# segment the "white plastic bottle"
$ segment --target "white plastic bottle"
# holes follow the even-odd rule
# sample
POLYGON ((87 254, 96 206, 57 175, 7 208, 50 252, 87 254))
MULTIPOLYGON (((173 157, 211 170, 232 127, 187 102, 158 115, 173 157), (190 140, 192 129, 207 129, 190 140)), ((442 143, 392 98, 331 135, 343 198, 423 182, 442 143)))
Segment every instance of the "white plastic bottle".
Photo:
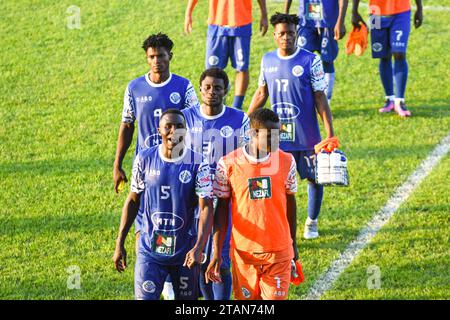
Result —
POLYGON ((317 155, 316 176, 316 183, 318 184, 325 185, 330 184, 330 154, 323 150, 321 150, 321 152, 317 155))
POLYGON ((338 185, 344 185, 344 186, 348 185, 347 161, 346 155, 337 149, 336 149, 330 154, 330 183, 338 185))

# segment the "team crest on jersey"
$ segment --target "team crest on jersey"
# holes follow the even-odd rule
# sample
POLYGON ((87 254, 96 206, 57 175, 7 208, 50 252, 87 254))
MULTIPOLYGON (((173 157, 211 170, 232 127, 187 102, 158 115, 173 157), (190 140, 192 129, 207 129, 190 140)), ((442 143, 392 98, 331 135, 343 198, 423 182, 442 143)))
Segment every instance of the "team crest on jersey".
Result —
POLYGON ((298 44, 300 47, 304 47, 307 43, 307 41, 306 37, 302 36, 301 35, 298 39, 298 44))
POLYGON ((249 189, 250 199, 254 200, 261 199, 267 199, 271 198, 272 193, 271 186, 271 181, 270 177, 260 177, 256 178, 252 178, 248 179, 248 183, 249 189))
POLYGON ((372 48, 374 52, 378 52, 382 51, 383 47, 383 45, 381 43, 377 42, 373 44, 372 47, 372 48))
POLYGON ((209 57, 208 60, 209 64, 212 66, 216 66, 219 62, 219 58, 217 56, 213 55, 209 57))
POLYGON ((178 92, 174 92, 170 94, 170 101, 175 104, 177 104, 181 101, 181 97, 179 93, 178 92))
POLYGON ((142 285, 142 289, 146 292, 151 294, 155 292, 156 288, 155 282, 147 280, 149 281, 145 281, 142 285))
POLYGON ((179 177, 180 182, 185 184, 189 183, 192 179, 192 175, 190 171, 186 170, 184 170, 180 172, 179 177))
POLYGON ((233 133, 233 129, 229 126, 225 126, 220 129, 220 133, 222 137, 227 138, 231 137, 233 133))
POLYGON ((302 66, 298 65, 297 65, 295 66, 294 66, 292 70, 292 74, 297 77, 298 77, 302 76, 304 72, 304 68, 302 66))
POLYGON ((295 123, 293 122, 282 122, 280 128, 280 141, 288 141, 292 142, 295 141, 295 123))
POLYGON ((251 295, 250 291, 246 288, 245 287, 241 287, 242 295, 243 293, 244 298, 249 299, 251 295))

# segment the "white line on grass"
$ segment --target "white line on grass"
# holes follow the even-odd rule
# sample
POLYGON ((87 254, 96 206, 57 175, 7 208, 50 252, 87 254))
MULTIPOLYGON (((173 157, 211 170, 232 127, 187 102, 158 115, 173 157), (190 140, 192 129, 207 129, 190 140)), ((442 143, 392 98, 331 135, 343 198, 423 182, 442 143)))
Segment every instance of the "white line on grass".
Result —
POLYGON ((408 198, 422 181, 448 152, 450 149, 450 132, 437 146, 401 186, 397 188, 392 196, 381 210, 377 212, 365 228, 361 230, 357 238, 351 242, 339 257, 333 261, 328 270, 322 275, 316 281, 310 289, 305 299, 310 300, 320 299, 323 294, 332 288, 333 285, 338 278, 361 252, 364 248, 373 238, 381 228, 385 225, 398 209, 408 198))

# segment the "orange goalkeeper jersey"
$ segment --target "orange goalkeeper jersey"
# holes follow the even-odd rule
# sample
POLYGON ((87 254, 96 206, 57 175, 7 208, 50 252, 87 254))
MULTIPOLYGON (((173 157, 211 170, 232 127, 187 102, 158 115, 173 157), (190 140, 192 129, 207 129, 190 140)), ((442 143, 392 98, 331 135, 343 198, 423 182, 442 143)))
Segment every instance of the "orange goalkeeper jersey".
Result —
POLYGON ((209 0, 209 13, 208 24, 223 26, 236 27, 246 25, 252 23, 252 0, 209 0))
POLYGON ((410 4, 410 0, 370 0, 369 4, 370 6, 370 13, 376 15, 382 15, 384 16, 397 14, 411 10, 410 4))
POLYGON ((287 199, 286 194, 295 194, 297 190, 296 163, 292 155, 279 150, 270 154, 263 159, 258 160, 252 157, 246 152, 245 147, 242 147, 221 158, 218 163, 215 175, 214 188, 215 195, 220 198, 231 198, 232 229, 231 248, 251 253, 261 253, 281 251, 288 251, 292 249, 292 242, 289 225, 287 218, 287 199))

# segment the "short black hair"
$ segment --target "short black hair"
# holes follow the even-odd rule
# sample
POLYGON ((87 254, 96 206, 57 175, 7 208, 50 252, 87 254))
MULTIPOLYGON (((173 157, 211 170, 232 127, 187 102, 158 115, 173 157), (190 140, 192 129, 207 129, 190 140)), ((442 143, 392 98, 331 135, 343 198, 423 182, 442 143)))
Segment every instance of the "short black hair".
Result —
POLYGON ((285 14, 278 12, 275 13, 277 14, 272 15, 270 19, 270 23, 275 27, 275 25, 282 23, 284 23, 298 25, 299 21, 299 17, 297 15, 293 14, 285 14))
POLYGON ((162 33, 157 33, 159 34, 153 34, 148 37, 143 43, 142 48, 143 48, 146 53, 148 49, 149 48, 164 48, 170 53, 173 47, 173 42, 167 35, 162 33))
POLYGON ((203 80, 208 76, 220 79, 224 80, 225 90, 228 90, 229 83, 229 79, 226 73, 223 69, 215 67, 210 67, 212 68, 207 69, 201 74, 199 83, 201 87, 201 85, 203 80))
POLYGON ((263 125, 267 121, 271 121, 277 123, 280 121, 278 116, 275 112, 270 109, 266 108, 261 108, 256 110, 249 115, 250 123, 251 127, 253 128, 257 125, 263 125))
POLYGON ((160 120, 161 119, 166 115, 169 114, 174 114, 181 115, 184 120, 185 123, 186 121, 186 119, 184 114, 181 110, 174 108, 170 108, 166 110, 161 114, 160 120))

